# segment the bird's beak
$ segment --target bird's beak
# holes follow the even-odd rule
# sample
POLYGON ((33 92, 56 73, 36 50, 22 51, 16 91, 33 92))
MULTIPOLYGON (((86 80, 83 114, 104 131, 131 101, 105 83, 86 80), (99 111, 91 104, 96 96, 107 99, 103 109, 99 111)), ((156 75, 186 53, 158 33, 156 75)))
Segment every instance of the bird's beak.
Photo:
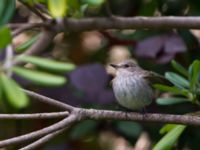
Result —
POLYGON ((114 64, 110 64, 110 66, 116 69, 119 67, 118 65, 114 64))

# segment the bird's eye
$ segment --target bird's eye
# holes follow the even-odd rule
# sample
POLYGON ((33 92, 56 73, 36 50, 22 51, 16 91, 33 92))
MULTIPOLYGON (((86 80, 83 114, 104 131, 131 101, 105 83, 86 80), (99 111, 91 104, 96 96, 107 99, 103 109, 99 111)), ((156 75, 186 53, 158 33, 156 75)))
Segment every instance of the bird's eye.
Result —
POLYGON ((124 67, 126 68, 131 67, 127 64, 125 64, 124 67))

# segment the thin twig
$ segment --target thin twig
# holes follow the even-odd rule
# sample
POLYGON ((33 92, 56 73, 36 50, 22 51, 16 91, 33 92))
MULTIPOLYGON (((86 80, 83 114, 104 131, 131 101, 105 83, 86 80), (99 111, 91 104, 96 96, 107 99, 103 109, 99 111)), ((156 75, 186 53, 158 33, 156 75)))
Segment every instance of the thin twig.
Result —
POLYGON ((0 114, 0 120, 11 119, 44 119, 63 118, 68 116, 69 114, 70 113, 66 111, 64 112, 59 112, 43 113, 27 114, 0 114))
POLYGON ((23 135, 8 139, 0 141, 0 148, 3 147, 7 146, 8 145, 14 144, 21 143, 25 141, 34 140, 32 139, 38 138, 43 136, 54 132, 69 126, 76 122, 78 117, 73 114, 70 115, 70 116, 50 126, 37 131, 36 131, 23 135))
POLYGON ((47 18, 40 12, 35 8, 31 6, 27 3, 21 0, 18 1, 20 2, 30 10, 40 18, 44 21, 47 21, 49 19, 47 18))
POLYGON ((50 18, 51 16, 49 11, 44 5, 37 3, 35 6, 36 8, 40 10, 40 12, 41 12, 49 16, 50 18))
POLYGON ((31 29, 29 28, 34 28, 39 27, 37 28, 42 27, 46 27, 51 26, 47 23, 40 22, 38 23, 8 23, 7 26, 12 29, 19 28, 21 27, 31 29))
POLYGON ((71 106, 67 104, 63 103, 51 98, 41 95, 32 91, 26 90, 27 89, 22 89, 26 94, 34 98, 35 98, 40 101, 47 104, 59 107, 60 108, 65 110, 72 111, 74 107, 71 106))
POLYGON ((13 28, 13 27, 17 28, 16 27, 18 28, 16 29, 12 32, 13 37, 14 37, 27 30, 32 30, 34 28, 49 27, 50 25, 46 23, 28 23, 26 24, 20 24, 22 25, 18 24, 10 24, 9 26, 13 28))
POLYGON ((107 12, 109 17, 115 17, 112 13, 112 11, 110 5, 110 1, 108 0, 105 2, 106 13, 107 12))
POLYGON ((68 128, 64 128, 62 129, 47 135, 32 143, 18 150, 32 150, 38 147, 47 142, 56 136, 60 134, 66 130, 68 128))
POLYGON ((46 49, 53 40, 56 34, 57 33, 53 30, 47 29, 43 29, 41 34, 39 38, 36 43, 35 43, 27 50, 22 54, 27 55, 36 55, 40 54, 40 52, 46 49))

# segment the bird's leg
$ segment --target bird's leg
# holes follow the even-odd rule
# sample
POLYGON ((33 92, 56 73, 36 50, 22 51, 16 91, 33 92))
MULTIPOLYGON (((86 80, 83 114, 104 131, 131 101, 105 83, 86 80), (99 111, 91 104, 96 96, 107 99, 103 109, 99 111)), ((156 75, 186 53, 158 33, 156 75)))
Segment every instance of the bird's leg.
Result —
POLYGON ((145 119, 147 112, 147 111, 146 107, 143 107, 140 111, 141 115, 142 113, 142 118, 145 119))
POLYGON ((143 107, 140 111, 141 114, 145 115, 147 112, 147 111, 146 107, 143 107))

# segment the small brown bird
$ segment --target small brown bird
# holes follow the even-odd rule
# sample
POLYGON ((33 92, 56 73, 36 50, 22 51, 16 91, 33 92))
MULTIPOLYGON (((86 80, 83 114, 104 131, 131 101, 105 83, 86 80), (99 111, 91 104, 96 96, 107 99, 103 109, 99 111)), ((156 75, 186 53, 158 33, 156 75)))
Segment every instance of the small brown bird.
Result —
POLYGON ((146 105, 148 105, 152 102, 153 96, 153 89, 151 88, 151 84, 154 83, 158 83, 163 81, 167 79, 153 72, 144 70, 137 65, 133 60, 126 60, 122 62, 117 64, 111 64, 112 67, 116 69, 116 75, 113 80, 112 83, 114 94, 119 104, 124 107, 133 110, 139 110, 143 109, 146 105))

